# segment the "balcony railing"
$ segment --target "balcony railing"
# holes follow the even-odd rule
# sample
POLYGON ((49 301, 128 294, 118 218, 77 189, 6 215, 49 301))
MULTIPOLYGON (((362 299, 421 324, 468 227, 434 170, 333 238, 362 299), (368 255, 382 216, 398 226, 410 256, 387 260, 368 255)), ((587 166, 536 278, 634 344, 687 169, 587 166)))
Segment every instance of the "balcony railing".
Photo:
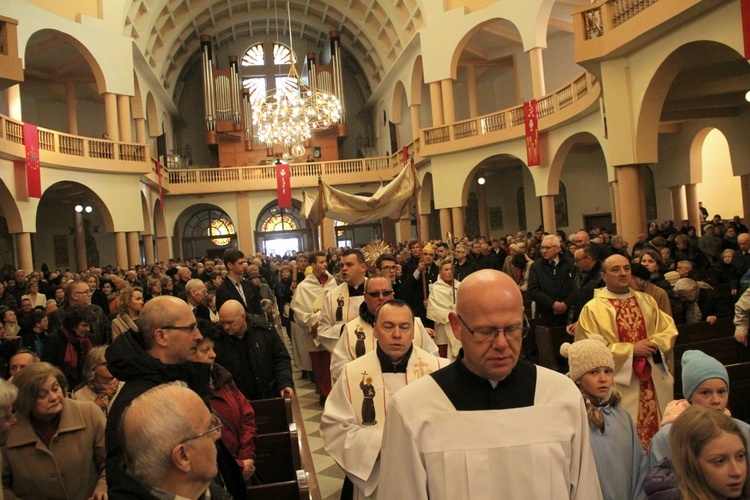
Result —
MULTIPOLYGON (((459 150, 500 141, 514 139, 525 134, 523 104, 509 109, 503 110, 487 115, 442 126, 424 129, 424 145, 428 149, 424 155, 429 156, 443 151, 429 151, 430 147, 449 144, 451 151, 459 150)), ((568 108, 586 96, 594 93, 598 94, 598 83, 594 75, 584 72, 569 84, 537 100, 537 110, 539 119, 548 118, 554 120, 556 114, 568 108)), ((554 125, 547 122, 547 126, 554 125)), ((540 122, 540 126, 546 125, 540 122)))
POLYGON ((636 16, 647 8, 658 2, 658 0, 607 0, 605 3, 601 3, 579 13, 583 17, 585 29, 585 39, 591 39, 596 38, 604 35, 604 33, 636 16))
MULTIPOLYGON (((63 133, 38 127, 38 136, 41 161, 42 165, 79 168, 83 167, 98 168, 109 171, 116 170, 133 171, 133 166, 140 164, 140 168, 135 168, 136 172, 147 169, 150 160, 149 147, 143 144, 124 143, 78 136, 63 133), (101 164, 102 159, 107 163, 101 164)), ((0 114, 0 145, 4 139, 9 144, 7 149, 15 149, 7 152, 23 158, 25 153, 22 148, 10 145, 23 145, 23 123, 11 119, 0 114)))

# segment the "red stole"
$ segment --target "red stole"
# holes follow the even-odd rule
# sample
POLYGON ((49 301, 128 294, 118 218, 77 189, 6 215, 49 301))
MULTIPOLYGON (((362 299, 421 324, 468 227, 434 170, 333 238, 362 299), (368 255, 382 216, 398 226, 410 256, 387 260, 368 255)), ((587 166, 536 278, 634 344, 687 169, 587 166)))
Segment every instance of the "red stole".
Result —
MULTIPOLYGON (((651 375, 651 366, 646 358, 633 358, 633 369, 640 382, 638 414, 636 426, 639 437, 646 452, 648 452, 650 441, 659 429, 658 408, 655 393, 655 387, 651 375)), ((616 311, 616 326, 620 342, 634 343, 640 340, 648 340, 648 334, 646 330, 644 319, 635 297, 631 297, 625 300, 608 299, 616 311)))

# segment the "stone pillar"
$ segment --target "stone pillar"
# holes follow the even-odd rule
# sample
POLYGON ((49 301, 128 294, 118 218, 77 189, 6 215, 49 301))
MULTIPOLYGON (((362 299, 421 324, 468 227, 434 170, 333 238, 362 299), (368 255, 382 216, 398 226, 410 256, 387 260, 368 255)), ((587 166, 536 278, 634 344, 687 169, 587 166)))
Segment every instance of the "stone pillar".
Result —
POLYGON ((381 219, 381 224, 383 237, 383 241, 392 245, 392 248, 394 248, 398 242, 395 220, 388 218, 381 219))
POLYGON ((750 174, 746 174, 741 176, 740 175, 743 207, 743 217, 745 225, 750 221, 750 174))
POLYGON ((128 269, 128 258, 126 238, 126 232, 114 232, 115 244, 116 264, 123 269, 128 269))
POLYGON ((128 255, 128 261, 129 267, 133 267, 136 265, 140 265, 142 261, 141 261, 139 241, 139 233, 136 231, 126 232, 127 251, 128 255))
POLYGON ((415 104, 409 106, 411 120, 412 130, 412 137, 416 140, 419 136, 419 131, 421 127, 420 105, 413 105, 415 104))
POLYGON ((687 208, 687 218, 690 223, 688 224, 697 228, 701 225, 700 218, 700 212, 698 206, 698 201, 697 188, 696 184, 685 184, 685 196, 687 208))
POLYGON ((418 237, 419 237, 420 241, 431 240, 430 227, 430 219, 429 214, 420 214, 420 226, 421 232, 418 237))
MULTIPOLYGON (((452 229, 451 210, 446 208, 444 208, 439 210, 440 226, 441 233, 440 235, 440 239, 445 239, 447 234, 450 233, 455 236, 452 229)), ((452 241, 445 241, 451 245, 452 245, 452 241)))
POLYGON ((644 231, 644 226, 642 221, 645 217, 645 205, 642 200, 640 193, 642 191, 639 179, 639 165, 625 165, 616 167, 615 168, 619 194, 620 206, 628 209, 618 211, 618 232, 631 245, 636 242, 638 233, 644 231))
POLYGON ((147 142, 146 126, 146 122, 144 118, 135 118, 136 132, 136 143, 141 144, 146 144, 147 142))
POLYGON ((170 255, 169 236, 157 236, 156 241, 156 248, 157 254, 156 258, 161 262, 165 262, 169 259, 170 255))
POLYGON ((443 99, 441 91, 441 82, 432 82, 429 84, 432 116, 432 127, 436 127, 444 125, 445 121, 443 111, 443 99))
POLYGON ((78 272, 82 272, 88 267, 87 262, 87 257, 85 240, 83 214, 82 212, 74 212, 74 251, 75 255, 76 269, 78 272))
POLYGON ((469 114, 470 118, 474 118, 478 116, 478 105, 477 90, 475 68, 473 65, 469 65, 466 69, 467 69, 467 88, 468 96, 469 114))
POLYGON ((544 79, 544 74, 542 52, 542 48, 533 48, 529 50, 533 95, 534 99, 538 99, 545 95, 546 91, 544 79))
POLYGON ((321 250, 324 251, 329 247, 338 247, 335 231, 334 220, 329 218, 324 218, 322 222, 321 233, 321 250))
POLYGON ((455 109, 453 93, 453 79, 445 79, 440 82, 442 94, 444 114, 444 119, 446 124, 451 124, 455 123, 455 109))
POLYGON ((410 213, 409 211, 406 215, 401 217, 398 222, 398 236, 400 242, 405 242, 412 238, 412 229, 410 213))
POLYGON ((24 270, 27 274, 30 273, 34 270, 31 240, 31 233, 27 232, 23 232, 21 233, 16 233, 15 236, 16 247, 18 259, 18 268, 24 270))
POLYGON ((68 132, 72 135, 78 135, 77 112, 76 91, 74 82, 66 81, 65 84, 65 90, 68 132))
MULTIPOLYGON (((23 121, 22 114, 20 84, 16 84, 6 88, 6 98, 8 105, 9 114, 7 115, 12 119, 18 121, 23 121)), ((30 268, 29 272, 31 272, 30 268)))
POLYGON ((464 221, 463 207, 451 207, 452 218, 452 222, 454 231, 454 237, 460 238, 459 240, 465 236, 464 221))
POLYGON ((120 141, 129 143, 132 142, 131 124, 130 101, 130 97, 126 95, 117 95, 118 123, 120 141))
MULTIPOLYGON (((619 214, 621 213, 619 192, 618 183, 617 181, 609 182, 610 186, 611 196, 613 200, 614 207, 613 208, 613 215, 612 220, 615 224, 619 224, 619 214)), ((617 229, 617 234, 619 234, 619 226, 617 229)))
POLYGON ((556 230, 556 221, 555 208, 554 195, 541 195, 542 217, 542 222, 544 231, 550 234, 555 234, 556 230))
POLYGON ((674 186, 670 186, 672 205, 672 218, 677 228, 681 227, 681 222, 688 218, 687 215, 685 192, 682 185, 676 185, 674 186))
POLYGON ((117 95, 112 93, 104 93, 105 121, 106 132, 108 135, 110 140, 115 141, 119 141, 118 113, 117 110, 117 95))
POLYGON ((149 235, 143 235, 143 239, 145 262, 146 265, 152 265, 155 263, 154 242, 153 235, 147 234, 149 235))
POLYGON ((248 191, 243 191, 236 194, 237 209, 238 219, 235 224, 235 229, 237 230, 238 244, 238 248, 247 255, 252 255, 255 253, 254 246, 254 241, 252 227, 252 222, 250 216, 250 199, 248 191))
POLYGON ((486 186, 482 184, 478 184, 477 194, 478 206, 478 212, 480 235, 482 236, 489 237, 489 222, 487 201, 486 186))

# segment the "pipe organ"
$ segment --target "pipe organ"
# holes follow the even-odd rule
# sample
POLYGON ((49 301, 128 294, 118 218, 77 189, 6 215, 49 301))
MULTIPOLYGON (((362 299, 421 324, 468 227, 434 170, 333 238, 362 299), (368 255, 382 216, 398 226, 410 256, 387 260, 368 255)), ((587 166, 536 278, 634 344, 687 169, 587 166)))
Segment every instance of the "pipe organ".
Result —
MULTIPOLYGON (((214 65, 211 35, 203 34, 200 38, 206 141, 208 147, 218 153, 220 166, 255 165, 265 163, 268 157, 290 152, 280 145, 276 145, 272 148, 258 147, 253 127, 253 117, 254 113, 249 90, 244 87, 238 56, 230 56, 227 69, 219 69, 214 65)), ((308 53, 303 69, 303 78, 312 91, 320 90, 338 98, 342 106, 340 123, 330 129, 313 131, 313 137, 304 144, 308 148, 312 146, 327 160, 338 160, 338 141, 346 138, 343 82, 339 31, 330 31, 331 61, 325 65, 319 64, 314 53, 308 53)), ((268 82, 269 89, 273 87, 274 82, 268 82)), ((304 153, 310 155, 313 151, 304 153)))

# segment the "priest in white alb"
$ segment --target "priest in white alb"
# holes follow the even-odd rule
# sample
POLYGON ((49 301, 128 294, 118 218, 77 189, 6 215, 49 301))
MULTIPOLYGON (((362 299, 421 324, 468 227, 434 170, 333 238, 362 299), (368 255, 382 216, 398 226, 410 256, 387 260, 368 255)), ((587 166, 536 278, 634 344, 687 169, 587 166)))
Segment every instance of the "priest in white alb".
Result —
POLYGON ((389 403, 392 395, 405 386, 447 365, 449 360, 436 357, 413 344, 414 332, 414 315, 407 304, 398 299, 384 302, 377 310, 374 329, 377 344, 375 349, 345 366, 327 401, 320 425, 320 430, 326 451, 347 473, 341 497, 360 499, 375 498, 379 482, 380 456, 380 444, 389 403))
MULTIPOLYGON (((361 357, 375 349, 376 343, 374 332, 375 313, 379 306, 394 298, 394 291, 390 280, 386 276, 379 275, 369 278, 364 285, 364 302, 360 305, 359 316, 346 323, 338 342, 331 355, 331 375, 334 383, 339 377, 343 368, 348 362, 361 357)), ((414 345, 436 356, 438 355, 438 348, 419 318, 415 317, 414 334, 414 345)))
POLYGON ((453 277, 453 263, 450 259, 442 262, 439 267, 439 275, 437 281, 429 285, 430 291, 426 313, 428 318, 434 321, 435 341, 439 349, 439 355, 453 361, 457 358, 462 344, 454 335, 450 325, 448 316, 450 312, 455 311, 456 305, 457 292, 460 282, 453 277))

